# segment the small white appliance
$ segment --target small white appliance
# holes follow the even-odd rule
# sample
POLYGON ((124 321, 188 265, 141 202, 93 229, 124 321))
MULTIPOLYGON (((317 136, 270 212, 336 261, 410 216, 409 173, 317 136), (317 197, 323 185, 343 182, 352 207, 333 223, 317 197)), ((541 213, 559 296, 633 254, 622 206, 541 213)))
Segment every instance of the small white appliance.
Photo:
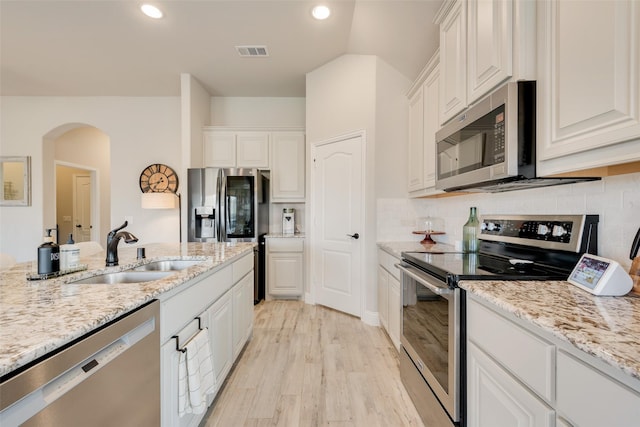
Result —
POLYGON ((287 234, 287 235, 295 233, 295 209, 291 208, 284 208, 282 216, 282 230, 283 234, 287 234))

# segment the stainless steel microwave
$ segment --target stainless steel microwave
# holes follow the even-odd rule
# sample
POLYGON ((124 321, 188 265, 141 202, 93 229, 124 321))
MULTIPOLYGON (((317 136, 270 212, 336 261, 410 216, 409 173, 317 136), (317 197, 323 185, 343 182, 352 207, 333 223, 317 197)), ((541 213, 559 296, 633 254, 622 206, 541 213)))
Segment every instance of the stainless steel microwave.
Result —
POLYGON ((476 104, 470 107, 436 133, 436 188, 446 191, 501 192, 595 180, 600 179, 596 177, 538 177, 536 171, 536 81, 521 81, 507 83, 476 104))
POLYGON ((493 184, 535 176, 535 81, 524 81, 506 84, 444 126, 436 135, 437 154, 436 161, 436 188, 446 190, 459 190, 485 184, 493 184))

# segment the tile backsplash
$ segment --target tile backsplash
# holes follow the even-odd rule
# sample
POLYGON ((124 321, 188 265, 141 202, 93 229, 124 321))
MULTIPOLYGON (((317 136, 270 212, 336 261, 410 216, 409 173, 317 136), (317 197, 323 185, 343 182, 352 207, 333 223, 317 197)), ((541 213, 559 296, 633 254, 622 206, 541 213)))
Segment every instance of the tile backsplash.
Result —
POLYGON ((600 220, 598 234, 598 255, 617 260, 627 271, 630 265, 629 250, 634 236, 640 225, 640 173, 636 173, 603 178, 598 181, 494 194, 484 193, 434 199, 377 199, 377 241, 421 241, 421 236, 413 235, 411 231, 424 229, 423 221, 425 217, 440 217, 444 223, 445 235, 433 237, 437 241, 454 244, 462 239, 462 228, 468 217, 470 206, 477 206, 479 216, 490 214, 598 214, 600 220))

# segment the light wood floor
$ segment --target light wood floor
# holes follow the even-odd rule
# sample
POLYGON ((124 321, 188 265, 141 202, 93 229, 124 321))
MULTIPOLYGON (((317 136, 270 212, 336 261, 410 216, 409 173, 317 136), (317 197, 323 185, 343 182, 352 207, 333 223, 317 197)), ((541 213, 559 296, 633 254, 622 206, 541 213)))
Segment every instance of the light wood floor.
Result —
POLYGON ((423 426, 414 406, 400 381, 397 351, 381 328, 366 325, 359 319, 319 306, 308 305, 297 301, 267 301, 256 306, 253 336, 201 425, 206 427, 221 426, 327 426, 358 427, 423 426))

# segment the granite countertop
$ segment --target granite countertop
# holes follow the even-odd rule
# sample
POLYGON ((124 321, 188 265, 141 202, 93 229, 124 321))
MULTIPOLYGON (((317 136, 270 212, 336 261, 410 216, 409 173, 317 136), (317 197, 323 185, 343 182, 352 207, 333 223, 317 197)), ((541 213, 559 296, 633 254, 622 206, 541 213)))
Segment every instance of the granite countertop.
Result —
POLYGON ((266 235, 265 234, 265 238, 305 238, 305 234, 303 233, 288 234, 284 234, 280 232, 281 233, 270 233, 266 235))
POLYGON ((26 275, 37 270, 34 262, 22 263, 2 272, 0 276, 0 377, 113 320, 197 276, 230 263, 238 256, 253 251, 254 243, 177 243, 138 245, 146 248, 146 260, 136 260, 136 248, 123 245, 119 248, 119 267, 105 267, 105 252, 79 260, 88 266, 88 270, 52 279, 37 281, 27 281, 26 275), (156 260, 176 258, 202 260, 200 264, 177 272, 163 279, 144 283, 105 285, 67 283, 75 280, 100 274, 124 270, 156 260))
POLYGON ((378 242, 377 244, 379 248, 389 253, 397 258, 401 258, 401 252, 462 252, 455 250, 453 245, 443 243, 429 244, 422 244, 418 241, 403 241, 399 242, 378 242))
POLYGON ((564 281, 532 282, 516 281, 461 281, 459 285, 469 293, 494 304, 519 318, 526 320, 583 351, 596 357, 619 369, 636 379, 640 379, 640 296, 632 294, 622 297, 596 297, 564 281))

